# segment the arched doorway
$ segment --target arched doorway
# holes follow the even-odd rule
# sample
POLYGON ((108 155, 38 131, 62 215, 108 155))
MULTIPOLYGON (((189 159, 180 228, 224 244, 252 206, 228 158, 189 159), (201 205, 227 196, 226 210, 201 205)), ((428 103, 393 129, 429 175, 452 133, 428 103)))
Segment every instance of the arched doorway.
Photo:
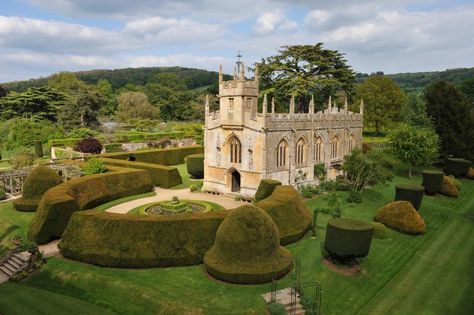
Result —
POLYGON ((235 170, 231 173, 231 191, 234 192, 239 192, 241 187, 241 176, 239 172, 235 170))

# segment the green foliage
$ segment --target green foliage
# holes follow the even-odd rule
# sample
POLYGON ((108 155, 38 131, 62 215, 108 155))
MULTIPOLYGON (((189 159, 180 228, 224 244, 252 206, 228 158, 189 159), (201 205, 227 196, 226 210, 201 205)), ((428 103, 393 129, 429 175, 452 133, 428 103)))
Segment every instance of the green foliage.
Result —
POLYGON ((28 167, 33 165, 36 159, 36 155, 26 150, 23 150, 18 153, 10 159, 10 165, 15 169, 23 168, 28 167))
POLYGON ((445 155, 452 155, 472 160, 474 160, 474 141, 471 140, 474 138, 474 107, 467 97, 452 84, 444 82, 436 82, 426 88, 424 94, 426 101, 428 114, 432 118, 435 129, 440 138, 441 146, 441 152, 445 155))
POLYGON ((97 131, 93 130, 89 128, 81 127, 83 128, 77 128, 73 129, 71 133, 67 134, 69 138, 73 138, 82 139, 90 137, 95 137, 98 135, 97 131))
POLYGON ((277 227, 270 216, 259 208, 249 205, 245 205, 231 210, 217 230, 214 246, 204 255, 204 265, 208 273, 219 279, 227 282, 243 284, 255 284, 268 282, 272 280, 272 276, 279 278, 286 274, 292 268, 292 257, 290 251, 281 246, 277 227))
POLYGON ((402 161, 408 164, 408 175, 410 179, 412 175, 412 167, 421 164, 428 163, 432 161, 438 150, 438 136, 432 129, 424 129, 412 126, 406 124, 402 124, 399 129, 389 135, 389 148, 392 154, 402 161))
POLYGON ((392 180, 393 176, 392 167, 393 169, 393 161, 384 153, 378 150, 365 153, 358 149, 354 149, 351 154, 344 157, 344 162, 342 169, 347 173, 347 177, 352 184, 352 189, 361 192, 369 185, 373 186, 380 185, 392 180))
POLYGON ((372 225, 362 221, 351 219, 344 219, 339 218, 328 221, 326 229, 326 235, 324 245, 325 249, 333 256, 337 258, 343 259, 364 257, 368 255, 374 231, 374 229, 372 225))
POLYGON ((35 241, 39 244, 43 244, 60 237, 67 225, 72 214, 78 211, 91 209, 99 205, 110 201, 128 196, 147 192, 152 190, 153 186, 150 178, 146 172, 141 170, 109 167, 107 173, 85 176, 68 181, 47 191, 41 200, 34 218, 29 226, 28 236, 31 241, 35 241))
POLYGON ((182 183, 182 179, 180 174, 178 170, 174 167, 162 165, 151 163, 146 163, 135 161, 128 161, 116 159, 108 158, 101 158, 100 160, 104 162, 105 164, 120 167, 139 169, 147 171, 152 181, 153 185, 158 186, 165 188, 170 188, 178 185, 182 183))
MULTIPOLYGON (((336 50, 324 49, 322 42, 315 45, 302 45, 284 46, 279 50, 279 54, 262 60, 259 64, 260 80, 260 91, 262 95, 265 93, 272 97, 275 97, 278 111, 287 111, 288 98, 292 95, 295 95, 298 104, 308 104, 312 95, 316 96, 316 103, 321 104, 327 100, 330 95, 334 95, 338 91, 344 90, 347 94, 352 94, 354 79, 354 72, 344 59, 343 54, 336 50)), ((307 108, 298 108, 298 110, 303 110, 307 111, 307 108)))
POLYGON ((90 175, 104 173, 108 170, 105 164, 100 159, 96 158, 91 158, 87 160, 87 161, 82 167, 82 169, 85 175, 90 175))
POLYGON ((445 161, 445 172, 450 175, 457 176, 466 176, 472 163, 471 161, 463 159, 457 158, 447 158, 445 161))
POLYGON ((381 223, 391 228, 404 233, 415 234, 424 234, 426 229, 424 221, 420 214, 416 210, 409 201, 395 201, 384 206, 377 211, 374 221, 381 223))
POLYGON ((434 194, 440 192, 442 186, 444 174, 444 172, 437 170, 423 170, 422 173, 423 178, 422 187, 423 185, 425 187, 425 191, 429 194, 434 194))
POLYGON ((373 127, 378 135, 383 129, 390 127, 392 123, 401 119, 400 114, 400 109, 405 107, 407 102, 407 98, 405 94, 396 83, 389 78, 384 76, 371 76, 357 87, 357 97, 364 100, 364 123, 366 127, 373 127))
POLYGON ((193 155, 188 155, 186 158, 186 164, 188 173, 195 178, 203 178, 204 176, 204 154, 191 154, 193 155))
POLYGON ((471 103, 474 103, 474 76, 469 78, 468 78, 460 82, 457 86, 459 89, 461 91, 470 99, 471 103))
POLYGON ((413 206, 416 210, 419 210, 421 206, 425 189, 423 186, 413 185, 396 185, 395 188, 396 188, 395 201, 402 200, 409 201, 413 206))
POLYGON ((0 187, 0 200, 5 200, 6 198, 6 193, 4 188, 2 187, 0 187))
POLYGON ((118 106, 118 110, 116 115, 119 120, 123 121, 127 121, 131 119, 155 119, 159 118, 159 111, 156 107, 151 105, 148 100, 146 94, 139 92, 124 92, 117 97, 118 106))
POLYGON ((390 232, 389 231, 385 226, 384 224, 377 222, 372 222, 372 225, 374 229, 374 233, 373 238, 378 239, 384 239, 388 237, 389 237, 390 232))
POLYGON ((340 218, 342 215, 342 209, 340 201, 336 193, 332 193, 329 197, 328 202, 328 206, 330 210, 330 212, 333 218, 340 218))
POLYGON ((280 237, 280 243, 284 245, 292 243, 304 236, 310 227, 312 218, 310 211, 297 191, 291 186, 277 185, 274 189, 272 194, 267 198, 257 202, 256 206, 262 209, 268 213, 277 227, 280 237))
POLYGON ((139 268, 193 265, 202 263, 203 255, 213 245, 217 229, 227 215, 226 211, 217 211, 195 214, 185 214, 178 216, 171 216, 153 215, 139 216, 131 214, 116 214, 90 210, 92 211, 78 212, 74 213, 62 237, 60 248, 63 255, 68 258, 102 266, 113 267, 139 268))
POLYGON ((316 178, 322 181, 325 179, 326 175, 326 168, 324 163, 318 163, 314 165, 314 169, 313 170, 314 174, 314 178, 316 178))
POLYGON ((40 158, 44 156, 42 142, 40 141, 36 141, 35 144, 35 155, 39 158, 40 158))
POLYGON ((254 198, 257 202, 262 200, 270 196, 273 192, 275 188, 275 187, 281 185, 281 182, 280 182, 276 180, 268 179, 264 179, 260 181, 257 191, 254 198))
POLYGON ((109 144, 104 144, 104 148, 106 153, 111 153, 120 152, 124 151, 122 149, 122 144, 120 143, 107 143, 109 144))
POLYGON ((14 201, 14 205, 15 209, 19 211, 23 211, 32 212, 36 210, 41 199, 44 194, 50 189, 62 183, 62 180, 55 170, 45 166, 38 166, 33 169, 26 179, 23 188, 22 197, 14 201))
POLYGON ((274 302, 269 302, 268 304, 267 302, 267 307, 270 314, 271 315, 286 315, 287 313, 287 312, 284 305, 280 303, 274 302))
POLYGON ((356 190, 350 190, 347 198, 347 202, 352 203, 360 203, 364 200, 363 199, 361 192, 356 190))
POLYGON ((404 123, 408 124, 408 125, 420 128, 432 128, 432 123, 427 113, 426 106, 423 99, 417 94, 410 94, 407 103, 403 109, 401 115, 404 123))

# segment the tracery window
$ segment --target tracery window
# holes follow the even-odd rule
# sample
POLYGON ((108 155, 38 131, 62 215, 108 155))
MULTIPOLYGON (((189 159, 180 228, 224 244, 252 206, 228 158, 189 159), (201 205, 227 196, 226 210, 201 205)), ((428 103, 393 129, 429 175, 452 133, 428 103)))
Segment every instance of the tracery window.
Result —
POLYGON ((230 158, 230 162, 233 163, 241 163, 242 158, 241 145, 241 144, 237 137, 232 137, 229 141, 230 158))
POLYGON ((281 140, 277 147, 277 167, 282 167, 286 166, 287 160, 288 144, 286 140, 281 140))
POLYGON ((314 151, 314 157, 316 162, 319 162, 323 160, 323 141, 321 137, 318 137, 315 142, 314 151))
POLYGON ((335 159, 339 157, 340 140, 338 136, 334 136, 334 137, 331 142, 331 159, 335 159))
POLYGON ((295 159, 295 163, 296 165, 300 165, 304 164, 305 160, 306 147, 306 143, 304 139, 302 138, 300 138, 297 142, 296 146, 295 159))
POLYGON ((348 141, 348 145, 349 153, 353 150, 354 140, 354 138, 352 134, 351 134, 348 141))
POLYGON ((233 110, 234 108, 234 98, 229 98, 229 110, 233 110))

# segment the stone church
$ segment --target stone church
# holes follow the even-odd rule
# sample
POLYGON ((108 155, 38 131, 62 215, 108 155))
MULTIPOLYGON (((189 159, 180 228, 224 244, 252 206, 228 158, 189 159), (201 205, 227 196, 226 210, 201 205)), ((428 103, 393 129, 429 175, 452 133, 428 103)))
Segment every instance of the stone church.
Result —
POLYGON ((291 96, 289 113, 276 113, 273 99, 269 105, 265 94, 263 101, 262 112, 258 112, 259 80, 258 68, 256 68, 254 80, 245 80, 244 64, 238 61, 233 80, 224 81, 221 65, 219 71, 219 110, 210 111, 208 99, 205 106, 205 132, 204 139, 205 151, 203 191, 214 193, 234 194, 249 198, 253 197, 262 179, 275 179, 286 185, 294 186, 319 183, 314 174, 314 165, 322 163, 326 166, 327 178, 334 179, 345 155, 349 154, 354 148, 360 148, 362 144, 363 116, 363 103, 361 102, 360 113, 354 113, 348 110, 347 99, 343 108, 338 108, 330 97, 326 110, 315 112, 314 98, 309 105, 309 113, 295 113, 295 99, 291 96))

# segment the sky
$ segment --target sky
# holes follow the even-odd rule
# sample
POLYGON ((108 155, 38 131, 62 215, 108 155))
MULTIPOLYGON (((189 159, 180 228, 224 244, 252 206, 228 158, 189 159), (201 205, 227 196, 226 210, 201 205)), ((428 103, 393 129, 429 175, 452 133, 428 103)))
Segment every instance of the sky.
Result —
POLYGON ((342 51, 355 72, 371 73, 379 70, 387 73, 432 71, 474 66, 474 0, 224 0, 0 0, 0 82, 29 79, 63 71, 158 66, 185 66, 217 71, 219 64, 223 64, 225 73, 232 73, 237 53, 240 49, 244 62, 248 65, 275 54, 284 45, 324 43, 326 48, 342 51))

